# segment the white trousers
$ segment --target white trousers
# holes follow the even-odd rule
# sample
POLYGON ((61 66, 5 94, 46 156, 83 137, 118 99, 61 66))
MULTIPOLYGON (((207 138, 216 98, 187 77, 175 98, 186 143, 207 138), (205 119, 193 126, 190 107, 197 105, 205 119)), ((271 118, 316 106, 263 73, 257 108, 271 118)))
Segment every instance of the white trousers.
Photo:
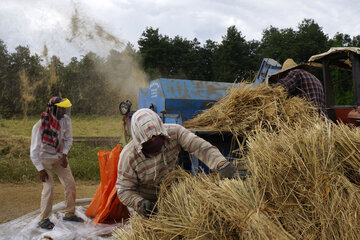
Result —
POLYGON ((40 217, 40 221, 50 217, 52 210, 53 203, 54 181, 52 173, 52 169, 55 172, 64 188, 65 198, 65 212, 66 216, 72 216, 75 212, 76 189, 75 185, 75 181, 71 171, 69 165, 65 168, 60 165, 61 161, 58 159, 41 159, 43 165, 48 175, 48 179, 43 183, 43 188, 41 196, 40 217))

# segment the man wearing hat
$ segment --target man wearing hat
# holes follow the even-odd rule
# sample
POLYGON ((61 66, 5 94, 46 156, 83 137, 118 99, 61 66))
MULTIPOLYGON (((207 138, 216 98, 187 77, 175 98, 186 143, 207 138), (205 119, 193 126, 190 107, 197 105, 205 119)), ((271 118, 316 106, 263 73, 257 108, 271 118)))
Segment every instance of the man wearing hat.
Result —
POLYGON ((303 97, 305 98, 318 108, 319 113, 326 117, 327 117, 327 113, 325 105, 325 96, 324 92, 323 87, 319 79, 309 72, 310 68, 307 64, 296 64, 293 59, 289 58, 283 64, 281 70, 270 76, 270 81, 273 82, 279 81, 272 86, 282 86, 287 90, 290 95, 295 96, 303 97))
POLYGON ((66 221, 80 222, 84 221, 75 215, 75 207, 76 193, 75 182, 67 160, 67 155, 72 145, 73 140, 72 133, 72 127, 69 115, 70 109, 72 105, 68 99, 59 97, 52 97, 48 102, 46 111, 41 114, 41 119, 33 126, 30 151, 30 157, 39 174, 40 179, 43 183, 43 190, 41 195, 40 220, 38 224, 41 228, 50 230, 54 227, 54 223, 50 221, 50 217, 52 210, 54 183, 52 171, 56 173, 64 187, 65 193, 65 215, 62 219, 66 221))

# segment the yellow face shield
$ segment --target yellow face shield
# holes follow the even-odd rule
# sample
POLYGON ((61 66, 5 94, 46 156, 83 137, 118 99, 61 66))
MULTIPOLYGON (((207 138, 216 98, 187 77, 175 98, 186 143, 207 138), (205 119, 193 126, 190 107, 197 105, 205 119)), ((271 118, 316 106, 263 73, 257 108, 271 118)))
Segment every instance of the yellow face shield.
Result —
POLYGON ((70 108, 72 105, 70 101, 71 100, 69 100, 66 98, 63 99, 65 100, 59 103, 54 104, 59 107, 66 108, 70 108))

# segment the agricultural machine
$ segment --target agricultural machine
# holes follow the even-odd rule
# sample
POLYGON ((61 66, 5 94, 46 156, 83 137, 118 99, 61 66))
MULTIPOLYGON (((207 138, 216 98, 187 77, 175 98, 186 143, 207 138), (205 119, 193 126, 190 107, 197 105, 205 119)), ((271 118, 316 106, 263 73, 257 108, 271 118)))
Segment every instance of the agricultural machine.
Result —
MULTIPOLYGON (((159 114, 164 123, 176 123, 181 125, 184 122, 195 117, 197 114, 210 107, 217 101, 222 98, 231 87, 236 86, 236 83, 215 82, 161 78, 151 81, 148 88, 143 88, 139 89, 138 108, 150 108, 159 114)), ((322 67, 324 79, 323 81, 329 117, 334 121, 339 121, 360 125, 360 48, 347 48, 333 48, 324 53, 312 56, 309 60, 310 66, 322 67), (335 67, 352 71, 354 88, 354 105, 335 105, 333 89, 333 84, 330 78, 330 67, 335 67)), ((231 160, 240 156, 232 150, 239 148, 238 143, 230 133, 219 132, 191 129, 192 132, 208 141, 217 147, 227 159, 231 160)), ((270 58, 264 58, 261 64, 255 80, 250 86, 251 87, 261 84, 269 84, 269 77, 281 69, 281 64, 270 58)), ((208 171, 207 167, 198 160, 193 158, 187 154, 182 152, 179 158, 184 168, 197 172, 201 169, 208 171)), ((130 111, 131 105, 130 101, 126 101, 121 103, 119 107, 120 111, 124 116, 124 128, 127 132, 132 112, 130 111)), ((125 138, 130 139, 129 131, 125 138)))
MULTIPOLYGON (((138 104, 138 108, 150 108, 158 114, 164 123, 174 123, 182 125, 183 122, 193 118, 204 110, 210 107, 224 96, 229 89, 237 85, 236 83, 217 82, 162 78, 151 81, 148 88, 141 88, 139 91, 138 104)), ((239 157, 233 150, 239 147, 238 143, 231 133, 199 130, 191 129, 193 133, 206 140, 217 147, 227 159, 231 160, 239 157)), ((281 65, 273 59, 265 58, 262 62, 260 69, 255 82, 250 85, 255 86, 260 84, 267 83, 270 75, 281 69, 281 65)), ((186 153, 181 152, 179 158, 180 164, 186 169, 191 170, 194 174, 200 170, 208 172, 209 170, 202 162, 186 153)), ((124 116, 124 129, 127 130, 132 113, 130 110, 131 104, 128 100, 119 104, 119 110, 124 116)), ((127 132, 124 137, 129 139, 129 133, 127 132)))

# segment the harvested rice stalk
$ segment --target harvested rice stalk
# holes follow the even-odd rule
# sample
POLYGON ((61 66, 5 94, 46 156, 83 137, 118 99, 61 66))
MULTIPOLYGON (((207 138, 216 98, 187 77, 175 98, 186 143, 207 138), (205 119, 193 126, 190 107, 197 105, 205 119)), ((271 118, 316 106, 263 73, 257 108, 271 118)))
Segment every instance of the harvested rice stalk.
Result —
POLYGON ((172 172, 167 178, 161 188, 161 194, 158 203, 158 214, 148 219, 138 215, 130 218, 130 229, 117 229, 114 234, 118 239, 295 239, 284 230, 279 222, 271 217, 264 209, 266 209, 264 203, 253 190, 251 181, 245 182, 239 179, 229 180, 220 180, 217 175, 201 175, 193 177, 181 171, 172 172), (171 179, 177 179, 172 182, 171 179))
POLYGON ((236 135, 245 134, 253 130, 256 125, 260 125, 263 128, 269 130, 275 130, 284 123, 292 125, 302 124, 303 127, 308 126, 317 120, 318 116, 316 108, 303 99, 296 97, 292 98, 288 98, 286 93, 282 87, 273 88, 265 85, 261 85, 251 88, 247 87, 245 83, 241 83, 236 87, 230 90, 227 95, 210 108, 204 111, 195 118, 183 123, 186 128, 203 130, 222 131, 229 131, 236 135))
POLYGON ((298 239, 357 239, 360 234, 360 204, 360 190, 359 186, 360 172, 360 130, 343 125, 336 125, 329 122, 320 121, 311 128, 303 128, 299 125, 294 128, 284 127, 277 133, 270 133, 260 129, 254 136, 249 138, 247 145, 249 151, 247 157, 248 165, 253 177, 255 189, 263 194, 268 206, 272 209, 286 230, 298 239))

